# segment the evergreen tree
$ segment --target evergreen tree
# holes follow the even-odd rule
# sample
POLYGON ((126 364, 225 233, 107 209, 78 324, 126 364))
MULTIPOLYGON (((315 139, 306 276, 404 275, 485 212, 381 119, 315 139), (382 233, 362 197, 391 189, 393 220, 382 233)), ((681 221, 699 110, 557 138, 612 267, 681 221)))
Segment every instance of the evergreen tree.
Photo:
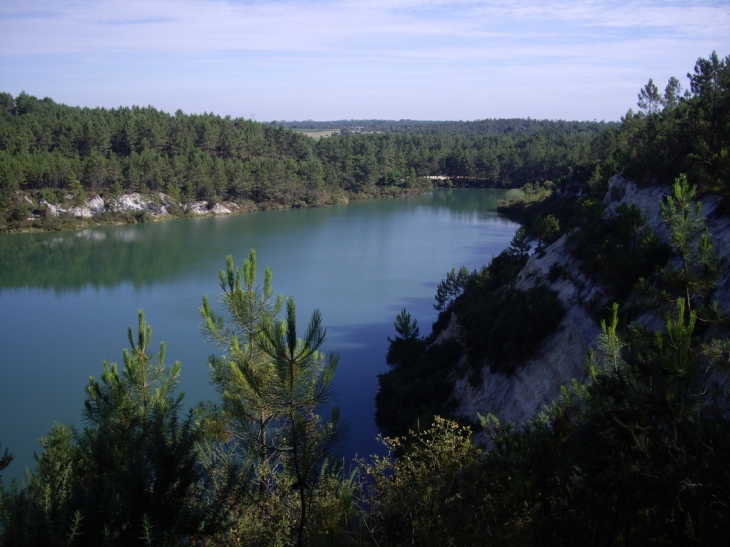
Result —
POLYGON ((174 395, 180 372, 180 362, 169 368, 164 362, 165 344, 161 344, 160 351, 156 356, 150 352, 151 330, 140 310, 136 340, 131 326, 128 335, 131 348, 123 351, 123 368, 120 372, 116 364, 104 362, 100 382, 92 377, 86 389, 85 418, 88 423, 78 441, 80 453, 78 484, 79 488, 77 505, 83 514, 82 529, 84 543, 97 544, 103 539, 116 545, 134 545, 170 538, 188 537, 208 528, 217 515, 210 505, 211 497, 197 489, 202 478, 197 456, 197 444, 201 437, 190 414, 181 420, 179 416, 183 393, 174 395))
POLYGON ((411 314, 404 308, 396 317, 394 325, 397 334, 394 340, 387 337, 390 344, 386 357, 386 363, 394 367, 399 367, 413 362, 419 355, 425 346, 424 342, 419 338, 419 329, 417 320, 412 318, 411 314))
POLYGON ((227 421, 228 436, 233 436, 248 450, 255 451, 260 462, 267 462, 272 455, 267 436, 271 421, 277 417, 271 395, 272 367, 260 348, 263 327, 272 322, 281 308, 282 300, 280 296, 274 298, 271 286, 272 273, 270 268, 266 268, 263 288, 256 286, 256 252, 252 249, 242 268, 234 268, 232 255, 227 257, 227 269, 219 274, 222 292, 219 300, 225 311, 226 318, 214 312, 206 295, 203 300, 203 306, 199 309, 204 319, 203 330, 205 337, 230 353, 220 358, 213 356, 209 359, 211 381, 223 398, 223 411, 227 421))
POLYGON ((337 408, 333 406, 330 421, 324 421, 318 414, 319 409, 332 401, 331 386, 338 360, 336 356, 325 357, 319 350, 325 340, 326 331, 322 326, 319 311, 314 312, 303 338, 298 338, 296 324, 296 308, 292 297, 287 300, 286 320, 276 320, 282 299, 274 299, 271 287, 271 271, 267 268, 263 289, 256 286, 256 253, 252 250, 242 269, 234 269, 232 256, 227 258, 227 270, 220 272, 222 293, 219 299, 225 310, 225 317, 215 313, 206 297, 201 308, 204 334, 228 351, 227 356, 210 358, 211 380, 223 398, 223 405, 219 413, 214 410, 208 419, 222 424, 224 434, 219 437, 226 444, 229 457, 235 455, 244 460, 243 470, 252 487, 249 491, 253 504, 250 508, 240 507, 242 518, 259 519, 259 534, 270 542, 283 541, 276 531, 291 525, 297 545, 303 545, 311 527, 315 530, 321 523, 313 523, 312 514, 318 514, 329 501, 323 498, 323 484, 335 480, 336 469, 327 464, 333 448, 343 433, 337 408))
POLYGON ((662 99, 657 88, 652 79, 651 78, 644 88, 642 88, 638 96, 638 105, 640 109, 648 115, 656 114, 659 110, 662 103, 662 99))
POLYGON ((457 273, 454 268, 447 274, 446 278, 439 283, 435 297, 436 301, 434 308, 440 312, 446 310, 453 302, 465 289, 469 276, 469 270, 463 265, 457 273))
POLYGON ((331 385, 339 358, 331 354, 328 359, 319 350, 325 340, 326 331, 321 325, 321 316, 318 310, 313 313, 303 338, 297 338, 295 301, 290 297, 287 301, 287 317, 285 321, 275 321, 265 326, 261 349, 271 359, 273 374, 271 389, 278 411, 279 433, 279 444, 275 447, 286 470, 296 481, 291 487, 299 493, 298 517, 296 526, 297 544, 303 545, 314 493, 321 470, 344 431, 339 421, 339 407, 332 407, 329 422, 324 422, 317 413, 318 408, 332 401, 331 385))
MULTIPOLYGON (((0 471, 4 470, 12 461, 13 460, 13 456, 9 451, 6 447, 2 457, 0 457, 0 471)), ((0 443, 0 450, 2 447, 2 443, 0 443)))
POLYGON ((219 493, 205 488, 207 479, 200 464, 198 447, 201 436, 190 414, 182 419, 179 414, 183 395, 174 394, 180 371, 180 363, 168 368, 164 363, 164 342, 157 356, 150 352, 151 330, 140 311, 136 341, 131 327, 128 332, 131 349, 123 352, 123 370, 119 370, 116 363, 104 363, 100 381, 92 377, 86 389, 85 416, 88 425, 79 433, 71 426, 56 423, 40 441, 43 451, 36 458, 36 468, 26 474, 26 488, 5 490, 0 483, 0 540, 5 545, 112 545, 187 544, 195 537, 209 533, 219 525, 225 512, 219 493))
POLYGON ((702 213, 702 203, 694 200, 696 187, 689 185, 686 175, 682 174, 674 182, 671 193, 662 205, 662 217, 667 229, 670 245, 679 258, 679 264, 670 261, 661 271, 659 277, 659 294, 663 299, 671 301, 684 300, 683 310, 688 314, 693 310, 697 311, 699 320, 718 320, 722 314, 718 306, 710 301, 721 275, 723 265, 715 252, 702 213))
POLYGON ((610 544, 672 540, 679 543, 704 542, 714 545, 728 530, 727 503, 715 501, 727 499, 729 421, 719 411, 722 405, 710 383, 711 372, 703 361, 702 352, 692 339, 698 312, 685 310, 686 300, 677 301, 675 315, 666 317, 665 332, 649 333, 635 325, 624 338, 617 333, 618 306, 614 306, 612 323, 602 325, 603 333, 599 338, 600 357, 591 359, 590 371, 591 383, 575 391, 577 407, 580 411, 574 442, 572 482, 576 487, 574 505, 585 520, 610 544))

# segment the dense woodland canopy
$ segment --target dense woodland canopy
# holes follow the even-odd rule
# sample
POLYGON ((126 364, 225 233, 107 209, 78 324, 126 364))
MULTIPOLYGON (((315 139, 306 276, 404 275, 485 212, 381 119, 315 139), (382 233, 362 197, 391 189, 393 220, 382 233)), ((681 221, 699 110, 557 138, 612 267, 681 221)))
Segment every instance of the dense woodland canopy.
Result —
MULTIPOLYGON (((105 363, 99 380, 92 378, 86 390, 84 430, 56 423, 42 441, 43 451, 23 484, 0 485, 0 540, 3 545, 512 545, 721 545, 730 534, 730 385, 710 383, 713 373, 728 379, 730 358, 727 312, 712 302, 718 281, 728 273, 715 252, 697 203, 710 191, 730 201, 730 57, 698 59, 685 94, 673 78, 662 95, 651 80, 639 93, 639 113, 629 111, 619 127, 600 132, 563 175, 527 181, 502 207, 524 223, 508 249, 479 271, 452 270, 438 287, 435 305, 441 314, 429 337, 421 338, 417 320, 405 310, 398 314, 387 360, 393 369, 382 376, 377 415, 390 454, 343 467, 333 448, 345 427, 331 401, 330 385, 338 360, 318 353, 325 335, 318 312, 304 329, 297 325, 294 300, 285 303, 272 291, 270 270, 259 283, 254 251, 239 269, 230 258, 220 276, 222 314, 214 313, 206 296, 201 307, 203 335, 223 348, 225 356, 210 359, 211 380, 221 397, 185 415, 175 388, 179 367, 164 364, 164 345, 153 355, 150 330, 141 312, 121 366, 105 363), (588 381, 568 383, 557 401, 520 427, 486 415, 474 424, 462 424, 437 416, 448 414, 451 372, 474 376, 485 366, 500 374, 513 374, 561 318, 562 308, 547 283, 524 293, 513 282, 531 253, 540 253, 566 231, 571 231, 569 246, 584 273, 607 288, 608 301, 595 304, 594 315, 602 324, 595 355, 586 356, 588 381), (635 207, 623 207, 611 219, 603 219, 601 203, 608 177, 621 170, 641 183, 672 183, 661 214, 669 240, 660 241, 635 207), (429 344, 455 312, 465 332, 461 343, 429 344), (653 333, 629 320, 648 307, 664 313, 664 328, 653 333), (489 447, 475 447, 469 437, 476 428, 487 432, 489 447), (624 303, 635 290, 644 295, 630 306, 624 303), (330 407, 330 417, 321 417, 322 405, 330 407)), ((310 148, 351 146, 427 138, 420 135, 361 135, 311 141, 280 128, 259 128, 310 148)), ((39 152, 4 152, 16 162, 39 152)), ((0 460, 0 471, 13 463, 7 449, 0 460)), ((442 141, 471 143, 469 138, 444 136, 442 141)), ((556 267, 547 281, 568 274, 556 267)))
POLYGON ((423 122, 401 130, 402 122, 381 122, 388 132, 373 134, 345 134, 317 141, 279 124, 268 124, 210 114, 188 115, 178 110, 173 116, 149 106, 113 109, 69 107, 21 93, 15 97, 4 92, 0 96, 0 222, 24 221, 31 213, 22 195, 31 195, 33 203, 63 201, 67 195, 86 198, 96 194, 109 198, 125 192, 162 192, 185 203, 197 200, 247 202, 267 207, 318 206, 353 198, 408 194, 433 185, 427 176, 446 176, 458 184, 507 187, 564 178, 573 166, 591 156, 591 142, 606 130, 608 124, 517 120, 487 120, 480 122, 423 122))

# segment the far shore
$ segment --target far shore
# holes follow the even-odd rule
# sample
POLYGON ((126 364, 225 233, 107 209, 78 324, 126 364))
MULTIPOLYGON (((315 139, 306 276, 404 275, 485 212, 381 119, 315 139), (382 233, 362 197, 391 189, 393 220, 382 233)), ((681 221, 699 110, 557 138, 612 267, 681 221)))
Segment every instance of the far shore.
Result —
POLYGON ((96 196, 81 204, 73 203, 71 195, 66 203, 52 204, 44 202, 33 202, 29 196, 23 196, 33 214, 26 219, 0 226, 0 233, 13 233, 71 231, 91 226, 119 225, 165 221, 181 218, 196 218, 216 216, 226 216, 260 211, 318 207, 327 207, 340 204, 346 204, 353 200, 393 197, 409 197, 421 195, 429 189, 419 188, 390 188, 378 193, 347 196, 341 195, 315 203, 298 200, 287 203, 272 201, 255 202, 250 200, 210 202, 206 201, 180 202, 162 193, 129 193, 106 200, 100 196, 96 196))

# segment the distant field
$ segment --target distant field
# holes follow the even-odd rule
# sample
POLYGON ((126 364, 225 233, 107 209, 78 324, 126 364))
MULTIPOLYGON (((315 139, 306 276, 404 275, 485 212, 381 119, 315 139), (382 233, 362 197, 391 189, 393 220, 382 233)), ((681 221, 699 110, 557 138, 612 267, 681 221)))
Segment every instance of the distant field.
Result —
POLYGON ((340 129, 311 130, 311 129, 294 129, 294 131, 301 132, 310 137, 317 139, 324 137, 329 137, 335 134, 339 134, 340 129))

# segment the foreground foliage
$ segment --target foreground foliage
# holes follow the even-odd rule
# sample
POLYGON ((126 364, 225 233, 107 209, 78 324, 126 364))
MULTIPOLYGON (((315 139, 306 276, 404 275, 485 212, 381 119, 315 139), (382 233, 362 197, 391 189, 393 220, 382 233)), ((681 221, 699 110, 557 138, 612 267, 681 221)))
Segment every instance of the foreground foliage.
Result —
POLYGON ((287 320, 276 320, 282 301, 281 297, 273 298, 270 269, 266 269, 263 289, 256 286, 256 253, 252 250, 242 269, 233 267, 233 257, 228 257, 226 271, 220 271, 221 299, 228 322, 213 311, 206 296, 201 310, 204 333, 227 351, 227 356, 210 358, 211 380, 223 399, 223 407, 209 409, 205 418, 208 428, 218 433, 222 458, 239 462, 241 486, 252 504, 244 518, 258 519, 258 531, 248 530, 247 535, 258 535, 269 544, 294 541, 303 546, 309 530, 325 523, 316 519, 328 503, 322 497, 322 491, 341 470, 329 460, 332 449, 344 432, 337 407, 332 407, 330 421, 324 421, 317 413, 319 408, 332 401, 331 386, 338 360, 334 354, 327 358, 318 351, 325 339, 326 331, 322 326, 319 311, 314 312, 302 339, 297 336, 295 300, 288 298, 286 306, 287 320), (266 509, 272 500, 277 500, 277 511, 266 509))
POLYGON ((92 378, 87 389, 84 417, 87 425, 80 433, 71 426, 56 423, 41 442, 44 451, 36 457, 37 466, 26 475, 27 487, 19 490, 14 481, 10 490, 2 489, 3 529, 4 542, 9 545, 100 545, 128 545, 164 542, 175 544, 192 533, 212 528, 218 516, 213 497, 201 487, 205 478, 198 461, 198 444, 202 439, 191 415, 180 416, 181 394, 174 396, 174 389, 179 377, 180 363, 168 368, 164 362, 164 343, 157 356, 150 352, 151 330, 140 311, 137 341, 129 328, 130 349, 123 352, 123 370, 119 370, 116 363, 104 363, 101 381, 92 378))

